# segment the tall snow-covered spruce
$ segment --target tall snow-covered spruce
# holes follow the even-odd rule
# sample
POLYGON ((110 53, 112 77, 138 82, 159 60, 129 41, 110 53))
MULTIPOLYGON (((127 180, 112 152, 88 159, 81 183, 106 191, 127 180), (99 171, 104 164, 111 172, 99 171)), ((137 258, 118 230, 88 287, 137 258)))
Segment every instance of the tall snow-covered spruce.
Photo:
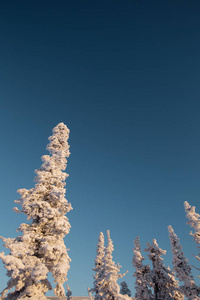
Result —
POLYGON ((97 253, 95 261, 95 266, 93 269, 93 270, 95 273, 95 275, 93 275, 94 281, 94 286, 91 290, 90 288, 90 292, 94 293, 95 297, 95 300, 99 299, 99 289, 101 282, 103 278, 104 270, 104 259, 105 253, 104 240, 104 236, 102 232, 100 232, 97 247, 97 253))
MULTIPOLYGON (((200 216, 199 214, 195 212, 195 206, 191 206, 186 200, 184 203, 184 204, 186 215, 186 216, 188 220, 187 224, 191 226, 190 227, 194 228, 194 232, 190 232, 190 236, 191 235, 193 236, 193 240, 197 243, 195 244, 200 244, 200 216)), ((198 258, 196 259, 200 260, 200 255, 196 257, 198 258)))
POLYGON ((49 143, 46 149, 51 153, 42 157, 43 164, 40 169, 36 170, 35 187, 31 189, 21 189, 17 192, 22 196, 14 202, 21 205, 21 210, 14 208, 15 211, 24 213, 27 216, 28 224, 22 223, 18 229, 23 234, 15 238, 2 238, 5 248, 9 248, 10 252, 7 256, 4 252, 0 252, 0 256, 7 270, 7 276, 10 278, 5 289, 1 295, 4 295, 14 288, 8 295, 9 298, 16 299, 30 299, 34 300, 39 299, 41 300, 46 299, 45 294, 48 290, 52 289, 51 285, 47 278, 48 272, 52 273, 56 286, 54 292, 56 296, 65 296, 65 292, 63 285, 67 279, 67 273, 70 267, 70 259, 63 239, 70 230, 70 223, 65 215, 72 209, 71 204, 65 199, 65 179, 69 176, 63 171, 66 169, 67 159, 70 155, 68 142, 69 134, 69 130, 64 123, 59 123, 53 130, 53 135, 49 137, 49 143))
POLYGON ((146 259, 142 256, 141 251, 140 240, 138 236, 134 241, 134 245, 133 254, 134 252, 132 263, 136 270, 134 273, 133 277, 137 278, 136 279, 135 286, 136 291, 135 298, 139 300, 141 299, 146 300, 150 300, 154 299, 153 295, 151 291, 152 283, 150 266, 148 265, 143 265, 143 260, 146 259))
POLYGON ((110 237, 110 232, 111 231, 107 230, 107 245, 105 249, 104 264, 104 280, 102 285, 101 286, 101 290, 103 297, 101 298, 110 300, 115 299, 115 297, 119 294, 120 290, 120 288, 117 282, 118 279, 124 276, 124 275, 119 273, 121 266, 118 264, 117 266, 113 260, 112 253, 114 249, 113 243, 110 237))
POLYGON ((148 256, 152 263, 153 268, 152 273, 152 280, 155 300, 173 300, 171 299, 179 300, 183 300, 184 298, 183 294, 180 292, 179 287, 178 281, 175 278, 175 274, 171 271, 169 267, 166 268, 163 262, 163 258, 160 256, 166 254, 166 251, 158 247, 157 240, 153 239, 152 244, 147 243, 147 249, 144 250, 148 252, 149 252, 148 256))
POLYGON ((123 277, 127 272, 123 274, 119 274, 121 266, 113 261, 112 253, 114 249, 112 241, 110 237, 110 232, 108 229, 107 234, 107 244, 104 248, 104 237, 102 232, 99 236, 99 241, 97 247, 97 255, 95 261, 95 267, 93 270, 97 273, 93 276, 95 280, 94 282, 94 286, 91 290, 88 289, 90 300, 91 296, 90 292, 94 293, 94 300, 131 300, 127 295, 120 295, 120 288, 117 282, 118 279, 123 277))
POLYGON ((199 292, 199 288, 195 285, 194 279, 191 272, 191 267, 188 262, 188 260, 184 255, 179 239, 176 234, 175 234, 173 229, 172 226, 168 226, 169 235, 173 257, 173 265, 174 265, 173 269, 175 272, 178 279, 183 282, 183 286, 180 287, 180 289, 184 294, 187 298, 189 300, 199 299, 198 296, 199 292))
POLYGON ((118 263, 117 266, 113 260, 112 253, 114 249, 113 243, 110 237, 110 232, 111 231, 107 230, 107 244, 105 250, 104 262, 102 279, 104 279, 100 282, 99 289, 101 297, 102 300, 117 300, 128 299, 130 298, 126 295, 121 295, 120 292, 120 288, 117 282, 118 279, 124 277, 124 276, 127 272, 123 274, 119 274, 121 266, 118 263))

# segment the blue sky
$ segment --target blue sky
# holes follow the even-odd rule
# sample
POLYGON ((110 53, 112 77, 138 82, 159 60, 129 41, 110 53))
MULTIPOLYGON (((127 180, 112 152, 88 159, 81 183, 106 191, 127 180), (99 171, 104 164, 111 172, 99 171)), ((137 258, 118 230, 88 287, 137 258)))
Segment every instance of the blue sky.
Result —
MULTIPOLYGON (((68 283, 74 296, 87 296, 87 286, 91 287, 93 281, 92 274, 99 232, 109 229, 115 247, 114 260, 122 265, 122 272, 130 270, 124 279, 134 295, 133 267, 131 263, 134 238, 139 234, 143 250, 146 246, 146 242, 156 238, 161 248, 167 250, 165 261, 166 265, 171 265, 172 258, 168 236, 167 227, 170 223, 180 238, 185 254, 194 265, 200 266, 192 255, 198 253, 194 243, 189 235, 190 229, 187 225, 183 205, 184 200, 195 206, 200 214, 200 162, 199 158, 200 148, 200 37, 199 1, 120 1, 36 1, 8 1, 1 2, 0 17, 1 49, 0 62, 0 101, 1 143, 0 170, 1 186, 0 235, 7 237, 14 237, 16 228, 25 220, 24 216, 13 212, 14 200, 18 198, 17 189, 34 187, 34 170, 40 167, 42 155, 46 153, 46 147, 52 128, 62 121, 70 128, 70 139, 71 153, 67 170, 70 176, 67 180, 67 198, 74 208, 68 215, 72 227, 70 233, 65 239, 72 260, 68 278, 68 283)), ((1 276, 0 289, 4 289, 7 279, 5 270, 0 263, 0 272, 1 276)))

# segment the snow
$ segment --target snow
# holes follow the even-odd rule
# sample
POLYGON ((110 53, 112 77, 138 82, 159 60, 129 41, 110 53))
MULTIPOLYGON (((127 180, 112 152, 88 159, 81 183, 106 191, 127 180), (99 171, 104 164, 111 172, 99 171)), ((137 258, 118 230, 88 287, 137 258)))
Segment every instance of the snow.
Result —
POLYGON ((63 239, 70 230, 70 224, 65 214, 69 212, 72 208, 65 197, 65 179, 69 176, 63 171, 66 169, 67 159, 70 155, 68 142, 69 134, 69 130, 64 123, 59 123, 53 130, 53 135, 49 137, 49 143, 46 149, 51 153, 42 157, 43 164, 40 169, 36 170, 35 187, 28 190, 24 188, 17 191, 22 196, 14 202, 21 205, 21 210, 16 207, 13 210, 18 213, 21 212, 25 214, 30 222, 29 224, 21 224, 18 229, 23 234, 15 238, 0 238, 4 241, 4 246, 10 250, 10 255, 5 255, 3 251, 0 256, 7 270, 7 275, 10 279, 7 284, 7 286, 2 295, 6 294, 14 287, 14 291, 9 294, 14 299, 46 299, 45 293, 53 288, 47 278, 48 272, 52 273, 56 286, 54 290, 55 295, 60 296, 65 296, 65 292, 63 285, 67 280, 67 273, 70 267, 70 259, 68 255, 68 251, 64 243, 63 239))

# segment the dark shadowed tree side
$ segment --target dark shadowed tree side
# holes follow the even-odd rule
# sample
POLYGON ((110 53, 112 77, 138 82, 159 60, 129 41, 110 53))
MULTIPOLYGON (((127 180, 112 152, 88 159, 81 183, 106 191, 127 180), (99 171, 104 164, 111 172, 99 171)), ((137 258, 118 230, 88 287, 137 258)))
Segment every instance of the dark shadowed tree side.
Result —
POLYGON ((174 299, 179 300, 183 300, 184 298, 183 294, 181 293, 180 293, 178 281, 175 278, 175 274, 171 271, 169 267, 165 267, 162 256, 160 255, 165 255, 166 251, 160 248, 159 247, 155 239, 153 239, 152 245, 148 243, 147 244, 147 249, 144 250, 149 253, 148 256, 152 263, 153 268, 152 273, 152 280, 155 300, 170 300, 174 299))
POLYGON ((67 300, 71 300, 72 298, 72 292, 68 284, 67 285, 67 290, 66 297, 67 295, 67 300))
POLYGON ((127 284, 126 281, 124 281, 120 283, 121 287, 120 292, 120 294, 125 295, 129 295, 127 296, 131 297, 131 293, 130 289, 129 289, 127 284))
POLYGON ((133 254, 134 252, 132 263, 135 269, 135 271, 133 275, 136 279, 135 283, 135 287, 136 291, 135 298, 139 300, 139 299, 150 300, 154 299, 154 297, 151 291, 152 283, 151 273, 150 266, 148 265, 143 265, 143 260, 146 259, 142 256, 141 251, 141 249, 139 237, 135 237, 137 238, 134 241, 134 245, 133 254))
POLYGON ((180 287, 181 292, 186 296, 188 300, 200 299, 197 297, 199 293, 199 289, 196 285, 194 281, 194 279, 191 272, 191 267, 188 262, 188 260, 184 255, 180 241, 176 234, 174 232, 173 228, 170 226, 168 226, 169 235, 173 257, 173 269, 175 272, 178 279, 183 282, 183 286, 180 287))

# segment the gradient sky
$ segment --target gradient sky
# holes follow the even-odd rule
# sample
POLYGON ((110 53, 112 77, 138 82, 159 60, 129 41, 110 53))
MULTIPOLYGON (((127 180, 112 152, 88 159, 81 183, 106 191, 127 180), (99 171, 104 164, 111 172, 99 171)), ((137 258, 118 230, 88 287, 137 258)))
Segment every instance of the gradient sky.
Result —
MULTIPOLYGON (((87 296, 87 287, 92 287, 93 280, 92 276, 98 236, 100 231, 110 230, 115 249, 113 253, 114 261, 123 265, 121 272, 130 271, 121 281, 125 279, 134 296, 134 281, 132 277, 134 270, 131 263, 134 238, 139 234, 143 250, 146 246, 146 242, 156 238, 159 246, 168 251, 164 262, 172 267, 172 258, 168 236, 167 226, 171 224, 181 241, 185 254, 194 265, 200 266, 192 255, 198 253, 186 221, 183 203, 186 199, 200 213, 200 57, 200 2, 191 0, 143 1, 130 0, 72 1, 5 0, 0 3, 0 111, 1 132, 0 179, 1 184, 0 235, 7 237, 16 237, 16 228, 25 221, 25 217, 12 211, 18 188, 33 188, 34 170, 40 167, 42 155, 47 153, 45 149, 53 129, 59 122, 63 122, 70 128, 70 137, 69 141, 71 153, 67 170, 70 176, 67 180, 67 200, 72 203, 73 209, 68 215, 72 228, 65 240, 72 261, 68 277, 68 283, 74 296, 87 296)), ((0 289, 4 289, 7 279, 2 262, 0 268, 0 289)), ((0 250, 5 251, 1 243, 0 250)), ((194 274, 200 273, 194 270, 194 274)))

